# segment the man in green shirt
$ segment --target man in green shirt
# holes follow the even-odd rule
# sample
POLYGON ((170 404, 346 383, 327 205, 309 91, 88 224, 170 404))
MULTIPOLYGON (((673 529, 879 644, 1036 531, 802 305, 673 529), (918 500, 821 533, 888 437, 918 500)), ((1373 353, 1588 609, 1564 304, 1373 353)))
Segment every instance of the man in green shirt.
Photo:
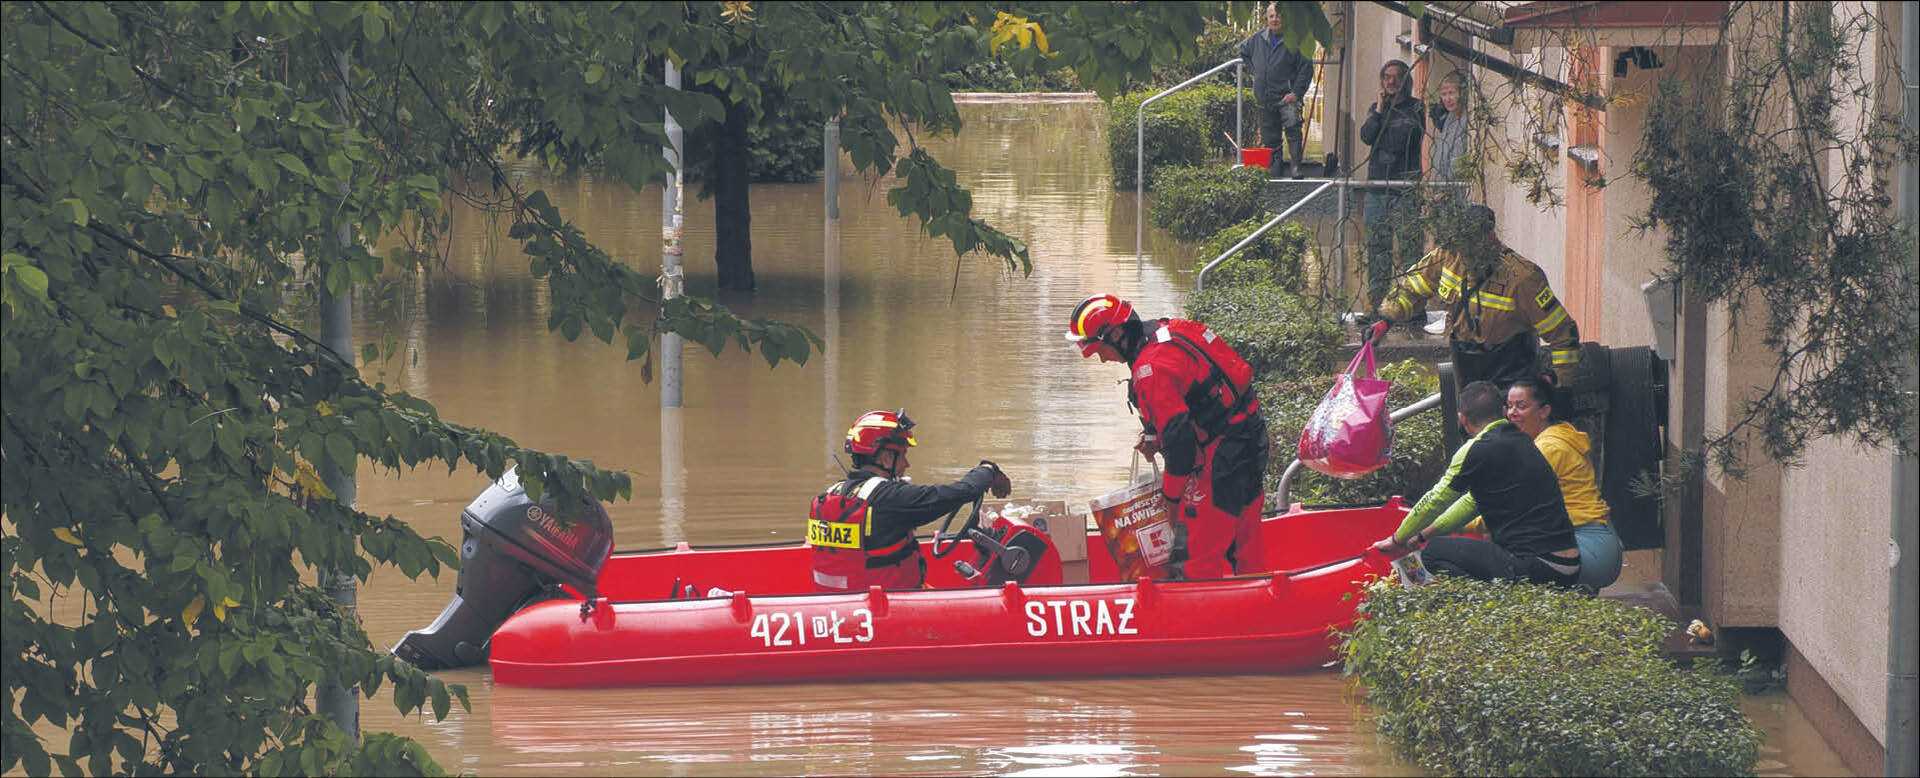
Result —
POLYGON ((1556 474, 1531 439, 1504 418, 1504 394, 1490 382, 1478 381, 1465 386, 1460 392, 1460 422, 1473 438, 1455 453, 1445 473, 1413 508, 1395 533, 1374 546, 1394 558, 1424 547, 1423 562, 1436 572, 1485 579, 1525 580, 1571 587, 1577 582, 1581 559, 1556 474), (1441 536, 1455 531, 1478 515, 1482 515, 1493 540, 1441 536))

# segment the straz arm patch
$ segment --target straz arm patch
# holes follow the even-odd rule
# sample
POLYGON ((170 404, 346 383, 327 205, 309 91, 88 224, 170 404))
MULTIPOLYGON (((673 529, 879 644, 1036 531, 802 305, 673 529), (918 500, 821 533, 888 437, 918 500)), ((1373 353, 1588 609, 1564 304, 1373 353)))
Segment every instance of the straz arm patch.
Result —
POLYGON ((1136 370, 1134 376, 1134 380, 1142 380, 1153 375, 1153 369, 1151 364, 1141 364, 1136 370))
POLYGON ((807 543, 812 546, 822 546, 858 550, 861 546, 859 532, 859 525, 850 523, 830 522, 817 519, 809 519, 807 527, 807 543))
POLYGON ((1550 287, 1543 285, 1541 289, 1534 299, 1536 303, 1541 310, 1547 310, 1555 301, 1555 297, 1550 287))

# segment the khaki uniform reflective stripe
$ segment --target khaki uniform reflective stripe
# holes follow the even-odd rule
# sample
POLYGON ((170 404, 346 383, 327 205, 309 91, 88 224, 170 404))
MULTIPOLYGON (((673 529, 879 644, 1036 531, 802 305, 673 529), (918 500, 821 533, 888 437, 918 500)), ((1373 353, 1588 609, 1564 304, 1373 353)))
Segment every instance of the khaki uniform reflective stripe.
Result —
POLYGON ((1534 325, 1536 330, 1540 335, 1544 336, 1551 332, 1567 320, 1568 316, 1566 308, 1556 306, 1546 317, 1534 325))
POLYGON ((1438 286, 1438 294, 1444 301, 1451 302, 1457 298, 1461 289, 1463 279, 1449 268, 1443 268, 1440 275, 1440 282, 1438 286))
POLYGON ((1483 307, 1510 313, 1515 310, 1513 298, 1495 294, 1484 291, 1475 293, 1475 300, 1483 307))
POLYGON ((1424 297, 1433 295, 1433 288, 1425 278, 1422 269, 1422 265, 1416 265, 1404 279, 1405 286, 1417 295, 1424 297))
POLYGON ((1552 357, 1552 365, 1556 367, 1564 366, 1578 363, 1580 360, 1579 349, 1555 349, 1551 351, 1552 357))

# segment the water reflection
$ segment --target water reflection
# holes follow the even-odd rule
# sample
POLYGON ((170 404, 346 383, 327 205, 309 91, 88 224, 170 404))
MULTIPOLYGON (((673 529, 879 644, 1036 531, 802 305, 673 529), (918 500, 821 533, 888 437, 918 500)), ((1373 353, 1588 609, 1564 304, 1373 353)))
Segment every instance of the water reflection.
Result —
POLYGON ((1406 773, 1406 766, 1355 747, 1355 715, 1332 676, 1310 678, 1146 679, 1085 683, 928 683, 667 690, 556 691, 492 688, 492 739, 504 770, 536 772, 565 764, 592 772, 704 775, 755 772, 786 774, 867 774, 1133 775, 1230 771, 1253 775, 1406 773), (1221 705, 1222 695, 1237 692, 1238 705, 1221 705))

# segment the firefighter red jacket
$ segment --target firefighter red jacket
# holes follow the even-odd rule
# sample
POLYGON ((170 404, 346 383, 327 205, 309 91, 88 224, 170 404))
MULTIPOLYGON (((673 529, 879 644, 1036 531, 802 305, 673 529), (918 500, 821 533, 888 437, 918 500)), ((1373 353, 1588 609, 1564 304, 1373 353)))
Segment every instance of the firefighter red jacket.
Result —
POLYGON ((1183 496, 1187 481, 1197 469, 1206 446, 1225 434, 1228 427, 1257 413, 1260 408, 1251 388, 1252 368, 1221 338, 1200 322, 1176 319, 1163 319, 1147 324, 1147 342, 1133 361, 1128 399, 1138 411, 1146 431, 1156 437, 1167 465, 1161 490, 1171 500, 1183 496))

